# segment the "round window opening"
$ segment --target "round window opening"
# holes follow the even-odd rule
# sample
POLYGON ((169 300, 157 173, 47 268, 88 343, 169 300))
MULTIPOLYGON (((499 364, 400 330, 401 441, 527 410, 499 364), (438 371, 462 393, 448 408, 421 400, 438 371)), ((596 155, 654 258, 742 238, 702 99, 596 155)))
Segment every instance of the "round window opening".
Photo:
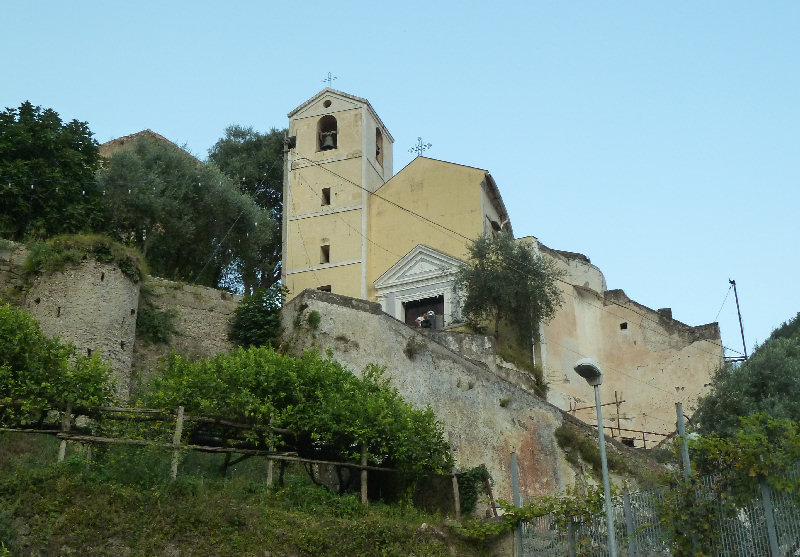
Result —
POLYGON ((323 106, 326 108, 329 108, 331 105, 332 104, 330 100, 326 100, 323 102, 323 106))

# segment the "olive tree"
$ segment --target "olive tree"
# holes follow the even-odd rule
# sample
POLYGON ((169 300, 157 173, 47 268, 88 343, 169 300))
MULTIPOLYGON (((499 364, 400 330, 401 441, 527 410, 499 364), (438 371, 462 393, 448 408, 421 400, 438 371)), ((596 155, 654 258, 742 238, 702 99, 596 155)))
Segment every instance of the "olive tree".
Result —
POLYGON ((469 323, 478 324, 489 322, 494 323, 494 335, 498 336, 500 321, 505 320, 516 328, 521 337, 529 339, 535 334, 536 324, 549 321, 563 302, 557 283, 561 273, 531 249, 530 245, 523 241, 515 241, 511 235, 502 233, 495 237, 482 236, 470 245, 468 260, 458 271, 455 278, 455 289, 462 303, 461 314, 469 323))

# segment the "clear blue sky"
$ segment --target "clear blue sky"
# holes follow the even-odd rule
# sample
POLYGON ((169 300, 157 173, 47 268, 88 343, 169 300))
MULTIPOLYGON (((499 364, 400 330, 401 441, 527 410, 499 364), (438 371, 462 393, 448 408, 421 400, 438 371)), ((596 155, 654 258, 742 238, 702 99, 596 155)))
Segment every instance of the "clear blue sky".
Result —
MULTIPOLYGON (((395 172, 405 165, 418 135, 433 144, 429 156, 489 170, 499 185, 517 236, 533 235, 552 248, 584 253, 604 271, 609 288, 623 288, 630 297, 651 308, 672 307, 674 317, 693 326, 714 321, 733 277, 738 283, 748 349, 800 310, 800 224, 800 3, 793 1, 549 2, 343 2, 57 1, 0 0, 0 107, 17 107, 24 100, 55 109, 64 119, 86 120, 100 142, 149 128, 186 147, 202 159, 229 123, 250 125, 260 130, 287 126, 286 113, 320 90, 327 72, 335 74, 334 88, 369 99, 395 138, 395 172)), ((732 293, 718 316, 725 346, 742 350, 732 293)))

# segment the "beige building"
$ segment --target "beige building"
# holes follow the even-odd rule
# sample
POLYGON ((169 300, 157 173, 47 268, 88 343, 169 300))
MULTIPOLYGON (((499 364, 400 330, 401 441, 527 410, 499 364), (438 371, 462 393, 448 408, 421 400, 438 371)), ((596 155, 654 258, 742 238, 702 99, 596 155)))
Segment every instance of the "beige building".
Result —
MULTIPOLYGON (((292 299, 308 287, 378 302, 385 313, 410 324, 423 312, 434 310, 437 328, 447 328, 459 315, 453 293, 453 274, 466 256, 468 243, 482 235, 513 230, 497 185, 486 170, 419 156, 396 174, 392 172, 392 136, 367 100, 327 88, 289 113, 289 134, 294 140, 288 153, 284 200, 283 245, 283 279, 292 299)), ((674 430, 674 402, 682 401, 689 412, 723 356, 717 324, 693 328, 672 319, 669 310, 653 311, 628 299, 621 290, 607 291, 603 274, 583 255, 549 249, 534 239, 527 239, 533 248, 566 272, 561 285, 565 303, 553 321, 542 327, 540 359, 550 388, 549 400, 565 410, 592 405, 592 391, 572 370, 573 362, 589 355, 598 361, 605 371, 604 397, 622 402, 605 411, 606 425, 615 426, 615 434, 652 443, 660 437, 623 429, 664 433, 674 430)), ((577 409, 575 415, 591 423, 593 414, 577 409)))

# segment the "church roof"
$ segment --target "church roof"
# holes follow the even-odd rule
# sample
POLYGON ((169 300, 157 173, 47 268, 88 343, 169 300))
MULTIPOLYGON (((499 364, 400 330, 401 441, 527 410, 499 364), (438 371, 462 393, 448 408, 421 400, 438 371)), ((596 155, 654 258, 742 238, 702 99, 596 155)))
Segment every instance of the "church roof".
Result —
POLYGON ((140 139, 147 139, 166 143, 185 152, 189 155, 195 157, 167 138, 149 129, 146 129, 141 131, 107 141, 99 146, 100 154, 104 157, 108 158, 120 149, 140 139))
POLYGON ((501 217, 505 219, 508 232, 513 235, 513 230, 508 213, 498 187, 494 179, 488 170, 463 164, 450 162, 423 156, 417 156, 397 173, 381 187, 383 187, 419 160, 429 161, 437 164, 457 166, 474 170, 484 173, 486 185, 490 196, 494 202, 501 217))
POLYGON ((375 119, 387 134, 390 141, 394 143, 394 139, 389 131, 367 99, 359 97, 330 88, 326 87, 314 96, 310 98, 287 114, 290 119, 303 110, 318 100, 318 99, 326 94, 330 94, 356 102, 365 105, 375 119))

